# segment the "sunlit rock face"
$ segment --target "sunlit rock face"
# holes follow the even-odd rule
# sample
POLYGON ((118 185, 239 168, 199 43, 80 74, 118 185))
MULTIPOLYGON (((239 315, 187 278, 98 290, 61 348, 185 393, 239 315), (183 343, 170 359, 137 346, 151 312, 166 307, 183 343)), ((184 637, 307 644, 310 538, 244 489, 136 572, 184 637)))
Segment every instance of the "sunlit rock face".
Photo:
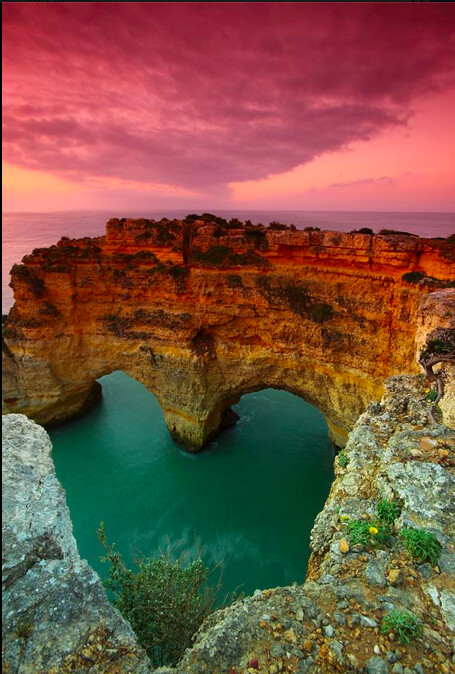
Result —
POLYGON ((369 402, 382 396, 382 379, 399 372, 418 372, 415 343, 419 305, 427 293, 439 292, 454 276, 454 248, 448 240, 427 240, 412 236, 376 236, 313 231, 278 230, 195 220, 191 222, 113 219, 107 223, 106 237, 74 240, 64 239, 51 248, 36 250, 12 269, 12 284, 16 302, 4 327, 3 370, 3 409, 7 412, 22 412, 45 426, 79 415, 100 397, 96 379, 119 368, 142 383, 159 398, 170 433, 190 450, 199 450, 229 419, 228 409, 241 395, 266 387, 285 389, 316 405, 326 416, 334 441, 343 446, 348 431, 369 402))

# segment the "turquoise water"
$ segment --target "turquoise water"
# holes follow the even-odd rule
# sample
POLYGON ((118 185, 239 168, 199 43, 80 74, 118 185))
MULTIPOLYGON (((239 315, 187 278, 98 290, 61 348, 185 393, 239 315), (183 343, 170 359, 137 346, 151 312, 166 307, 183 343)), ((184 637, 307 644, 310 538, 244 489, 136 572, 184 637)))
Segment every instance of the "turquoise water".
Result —
POLYGON ((256 589, 304 581, 309 554, 309 535, 316 515, 324 505, 333 477, 333 453, 324 419, 316 409, 290 393, 268 389, 244 396, 235 408, 241 417, 237 425, 219 436, 204 452, 194 455, 183 452, 169 437, 158 402, 144 387, 119 371, 99 380, 103 387, 103 402, 85 417, 50 431, 57 474, 65 489, 80 553, 104 577, 107 566, 99 561, 104 550, 97 541, 96 531, 101 520, 105 522, 109 540, 114 541, 128 562, 141 555, 154 555, 159 548, 170 548, 176 554, 183 549, 198 552, 209 566, 219 564, 223 569, 223 590, 227 592, 238 588, 250 595, 256 589))

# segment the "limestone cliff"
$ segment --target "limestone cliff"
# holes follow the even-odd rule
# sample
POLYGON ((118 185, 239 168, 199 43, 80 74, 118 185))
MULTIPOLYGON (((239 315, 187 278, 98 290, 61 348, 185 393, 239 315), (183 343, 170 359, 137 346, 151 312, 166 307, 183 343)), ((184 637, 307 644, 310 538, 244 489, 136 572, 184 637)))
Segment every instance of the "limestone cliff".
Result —
POLYGON ((449 285, 454 277, 455 246, 448 240, 427 240, 412 236, 376 236, 330 232, 279 230, 225 223, 215 218, 213 222, 191 221, 109 220, 105 237, 61 241, 54 247, 36 250, 11 270, 15 304, 4 327, 3 370, 3 409, 7 412, 21 412, 43 424, 56 423, 81 413, 100 397, 96 379, 119 368, 140 381, 159 398, 171 434, 192 450, 198 450, 229 418, 229 406, 243 394, 269 386, 289 390, 315 405, 326 415, 334 441, 343 446, 348 432, 371 399, 380 399, 384 377, 401 372, 418 372, 415 341, 420 301, 427 294, 449 285))
POLYGON ((99 672, 144 674, 149 671, 149 661, 137 643, 130 627, 107 599, 99 577, 78 554, 64 492, 56 477, 51 454, 51 444, 46 431, 22 415, 11 414, 4 417, 2 427, 2 502, 4 515, 2 529, 2 574, 3 608, 2 619, 3 673, 36 674, 40 672, 50 674, 89 671, 95 674, 99 672))

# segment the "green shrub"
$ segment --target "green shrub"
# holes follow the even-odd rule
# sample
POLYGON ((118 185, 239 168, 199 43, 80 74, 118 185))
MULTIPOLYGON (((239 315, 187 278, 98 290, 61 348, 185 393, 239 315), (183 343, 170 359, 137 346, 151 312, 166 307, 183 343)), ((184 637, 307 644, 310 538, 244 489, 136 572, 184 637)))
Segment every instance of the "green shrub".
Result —
POLYGON ((372 229, 371 228, 363 227, 365 228, 361 228, 358 230, 355 229, 350 231, 350 233, 357 233, 362 234, 373 235, 374 233, 372 229))
POLYGON ((349 462, 349 458, 344 450, 342 450, 337 456, 337 461, 339 466, 343 468, 347 466, 349 462))
POLYGON ((265 229, 261 228, 257 228, 253 226, 253 227, 245 229, 244 234, 247 240, 251 242, 257 249, 265 250, 268 248, 268 244, 267 237, 265 229))
POLYGON ((217 266, 222 264, 226 259, 229 254, 232 253, 232 249, 230 247, 221 245, 215 245, 210 248, 206 251, 203 251, 195 249, 193 251, 193 256, 196 261, 211 265, 217 266))
POLYGON ((399 516, 401 512, 401 508, 399 502, 395 500, 380 499, 376 506, 376 511, 378 515, 379 520, 385 525, 391 527, 399 516))
POLYGON ((436 566, 441 550, 441 546, 434 534, 423 529, 411 528, 405 528, 400 533, 400 537, 403 541, 408 552, 417 559, 422 562, 428 561, 432 566, 436 566))
POLYGON ((162 553, 157 557, 142 560, 136 563, 137 572, 130 570, 125 564, 120 553, 115 550, 115 544, 109 545, 106 538, 105 526, 102 522, 98 531, 99 540, 106 550, 106 554, 101 560, 110 564, 108 576, 104 583, 105 587, 112 592, 114 605, 130 623, 138 639, 139 644, 145 649, 154 666, 175 665, 183 655, 185 649, 191 645, 193 636, 203 621, 213 609, 220 590, 220 583, 210 586, 207 582, 210 572, 200 558, 185 564, 181 560, 171 561, 169 556, 162 553))
POLYGON ((277 221, 271 221, 268 226, 269 230, 280 231, 284 231, 288 229, 288 226, 284 224, 277 221))
POLYGON ((417 237, 418 235, 403 231, 391 229, 382 229, 379 231, 379 235, 394 235, 409 236, 413 236, 417 237))
POLYGON ((11 276, 21 280, 26 283, 30 292, 34 295, 35 298, 39 298, 43 297, 45 290, 44 282, 36 276, 34 270, 22 265, 14 264, 11 270, 11 276))
POLYGON ((392 610, 383 617, 381 625, 381 633, 388 634, 393 631, 396 635, 401 644, 407 645, 412 639, 419 637, 422 632, 423 624, 417 617, 410 613, 398 610, 392 610))
POLYGON ((429 401, 430 402, 435 402, 438 396, 438 392, 435 390, 429 390, 425 395, 425 400, 429 401))
POLYGON ((402 280, 409 283, 417 283, 424 278, 425 278, 426 274, 424 272, 418 271, 411 271, 413 272, 409 272, 402 275, 402 280))
POLYGON ((242 278, 238 275, 232 274, 228 274, 230 275, 227 275, 228 286, 231 288, 236 288, 243 287, 242 278))
POLYGON ((390 529, 378 520, 370 520, 353 520, 348 522, 347 531, 349 540, 352 545, 361 544, 359 545, 376 547, 388 544, 390 540, 390 529))
POLYGON ((455 331, 449 328, 441 338, 428 339, 424 349, 419 357, 425 359, 431 356, 442 355, 446 355, 455 350, 455 331))
POLYGON ((327 303, 316 302, 308 307, 308 312, 309 318, 313 321, 317 323, 322 323, 332 318, 334 314, 333 308, 327 303))

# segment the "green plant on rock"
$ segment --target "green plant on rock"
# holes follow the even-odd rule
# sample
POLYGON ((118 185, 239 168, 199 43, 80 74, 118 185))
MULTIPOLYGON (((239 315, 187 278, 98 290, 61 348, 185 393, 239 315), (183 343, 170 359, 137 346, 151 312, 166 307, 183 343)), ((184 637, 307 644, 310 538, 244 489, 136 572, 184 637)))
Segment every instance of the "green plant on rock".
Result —
POLYGON ((349 462, 349 458, 345 451, 343 449, 337 456, 337 460, 338 464, 341 468, 345 468, 348 464, 349 462))
POLYGON ((417 283, 424 278, 425 278, 426 274, 424 272, 418 271, 411 271, 413 272, 408 272, 402 275, 402 280, 409 283, 417 283))
POLYGON ((350 544, 355 545, 359 544, 366 547, 379 547, 382 545, 387 545, 390 540, 390 528, 384 525, 380 520, 363 519, 361 520, 352 520, 347 523, 347 532, 350 544))
POLYGON ((415 638, 419 637, 422 632, 423 624, 417 617, 410 613, 398 610, 392 610, 383 617, 381 625, 381 633, 388 634, 393 631, 400 642, 405 645, 415 638))
POLYGON ((401 507, 398 501, 394 500, 395 499, 389 500, 384 498, 379 500, 376 506, 376 510, 379 519, 384 526, 392 527, 396 520, 399 516, 401 512, 401 507))
POLYGON ((429 562, 432 566, 436 566, 441 550, 441 546, 435 535, 423 529, 413 528, 405 528, 400 533, 400 538, 404 543, 407 550, 412 556, 422 562, 429 562))
POLYGON ((175 665, 181 658, 186 648, 191 645, 192 638, 202 622, 213 609, 220 590, 220 581, 212 586, 207 582, 211 572, 199 558, 185 564, 182 560, 172 561, 169 556, 161 552, 158 557, 141 560, 136 563, 137 571, 130 570, 125 564, 120 553, 115 550, 115 544, 107 544, 105 525, 101 523, 98 532, 98 538, 106 550, 106 555, 100 559, 110 564, 108 578, 102 583, 112 592, 114 605, 130 623, 141 645, 146 651, 155 667, 163 665, 175 665))
POLYGON ((435 402, 438 396, 438 392, 435 390, 430 390, 425 393, 425 400, 431 402, 435 402))

